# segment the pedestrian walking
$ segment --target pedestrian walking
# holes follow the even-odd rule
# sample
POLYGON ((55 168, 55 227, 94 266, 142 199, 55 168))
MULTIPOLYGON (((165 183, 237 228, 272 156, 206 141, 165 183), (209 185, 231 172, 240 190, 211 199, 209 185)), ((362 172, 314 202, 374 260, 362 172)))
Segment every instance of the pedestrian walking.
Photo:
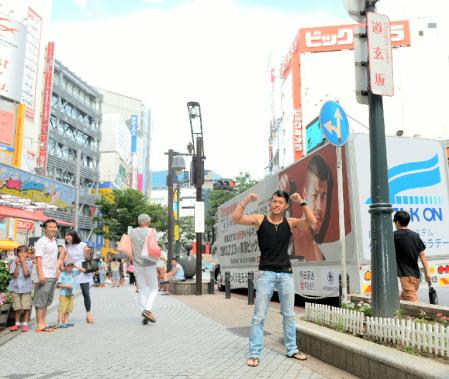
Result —
POLYGON ((159 291, 163 290, 163 285, 160 283, 165 280, 164 279, 166 272, 167 260, 167 256, 165 252, 161 250, 161 258, 156 264, 159 291))
POLYGON ((53 219, 47 219, 42 225, 44 234, 36 243, 34 247, 35 249, 36 265, 38 277, 38 282, 35 284, 33 302, 36 309, 36 313, 37 323, 36 332, 48 332, 54 330, 54 326, 48 325, 46 323, 47 309, 52 303, 56 286, 56 281, 59 275, 58 260, 58 246, 55 238, 58 231, 57 221, 53 219))
POLYGON ((400 280, 402 291, 400 297, 401 300, 418 302, 417 293, 420 283, 420 272, 417 259, 421 260, 424 270, 425 278, 427 282, 431 282, 431 277, 429 270, 428 262, 425 253, 425 245, 418 233, 407 228, 410 222, 410 214, 404 210, 400 210, 394 214, 393 222, 396 228, 394 232, 394 239, 396 255, 397 269, 398 276, 400 280))
POLYGON ((105 287, 106 278, 107 270, 107 265, 104 260, 103 258, 100 258, 98 265, 99 281, 99 286, 101 287, 105 287))
POLYGON ((157 234, 155 229, 149 227, 151 222, 151 217, 145 213, 138 216, 138 227, 131 230, 129 234, 131 239, 135 276, 139 291, 139 305, 142 311, 143 323, 156 322, 156 318, 152 312, 153 305, 158 292, 158 284, 156 268, 156 263, 141 256, 146 243, 147 237, 151 234, 157 241, 157 234))
MULTIPOLYGON (((61 268, 65 261, 73 262, 76 266, 81 267, 83 262, 90 258, 91 253, 90 249, 85 242, 82 242, 77 232, 73 229, 66 232, 65 237, 65 244, 64 248, 61 252, 59 259, 59 264, 61 268)), ((91 310, 92 304, 90 294, 90 287, 93 283, 93 273, 83 273, 83 272, 76 276, 77 282, 81 289, 84 301, 85 311, 86 309, 86 322, 91 324, 95 323, 91 310)))
POLYGON ((135 268, 133 264, 134 263, 130 263, 127 268, 127 270, 129 278, 129 284, 131 285, 135 285, 136 282, 134 273, 135 269, 135 268))
POLYGON ((120 262, 115 258, 113 258, 111 263, 110 265, 112 281, 112 287, 119 287, 120 277, 120 262))
POLYGON ((296 342, 296 325, 294 309, 295 292, 293 275, 288 250, 291 239, 291 230, 297 228, 308 228, 317 221, 311 209, 298 193, 289 194, 283 191, 275 191, 271 198, 269 205, 269 215, 258 214, 244 215, 244 211, 248 203, 255 201, 259 198, 257 194, 252 193, 243 200, 235 209, 231 218, 235 224, 250 225, 256 227, 259 248, 261 253, 259 265, 260 276, 257 281, 255 307, 250 329, 248 366, 255 367, 259 365, 263 350, 264 322, 267 314, 269 303, 275 288, 277 289, 283 318, 284 342, 288 357, 298 360, 306 360, 308 356, 299 352, 296 342), (289 199, 299 203, 303 208, 304 218, 286 218, 285 213, 289 205, 289 199))
POLYGON ((13 299, 13 309, 15 312, 15 325, 9 328, 13 333, 21 328, 22 332, 27 332, 29 329, 29 325, 32 303, 32 287, 33 285, 31 276, 33 269, 33 264, 32 260, 28 258, 28 248, 24 245, 19 245, 16 250, 16 259, 10 264, 10 271, 13 276, 7 289, 12 293, 13 299), (23 311, 23 322, 21 322, 21 315, 23 311))
POLYGON ((74 296, 79 285, 77 278, 83 273, 84 269, 81 267, 75 265, 73 261, 66 261, 57 283, 57 286, 60 290, 58 313, 58 328, 65 328, 74 326, 74 324, 69 323, 69 317, 74 308, 74 296))

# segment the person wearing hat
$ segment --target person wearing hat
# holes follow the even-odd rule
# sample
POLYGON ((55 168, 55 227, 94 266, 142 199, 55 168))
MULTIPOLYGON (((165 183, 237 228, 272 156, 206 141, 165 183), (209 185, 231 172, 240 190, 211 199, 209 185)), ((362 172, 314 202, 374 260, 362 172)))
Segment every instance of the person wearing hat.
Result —
POLYGON ((70 326, 74 326, 74 324, 68 324, 70 314, 74 308, 74 297, 77 287, 77 283, 76 276, 80 275, 80 273, 86 271, 81 267, 76 266, 73 261, 66 261, 64 265, 64 271, 61 273, 57 283, 57 287, 60 291, 58 313, 58 328, 66 328, 70 326))

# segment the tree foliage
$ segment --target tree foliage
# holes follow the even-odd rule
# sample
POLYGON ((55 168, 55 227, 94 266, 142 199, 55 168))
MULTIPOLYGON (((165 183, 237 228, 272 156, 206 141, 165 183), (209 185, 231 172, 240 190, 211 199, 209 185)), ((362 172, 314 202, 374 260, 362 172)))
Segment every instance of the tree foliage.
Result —
POLYGON ((217 221, 217 211, 218 207, 239 194, 246 191, 259 182, 251 178, 251 175, 247 172, 240 172, 235 179, 235 186, 233 190, 212 190, 209 197, 209 204, 208 211, 206 217, 206 237, 209 242, 214 242, 215 238, 214 234, 215 234, 214 226, 217 221))
POLYGON ((107 239, 114 240, 120 239, 121 235, 127 232, 128 226, 137 227, 137 216, 143 213, 150 215, 152 222, 152 226, 156 228, 159 232, 166 232, 167 228, 168 216, 167 208, 157 204, 148 202, 141 192, 131 189, 126 189, 122 190, 112 190, 112 196, 104 197, 97 203, 98 207, 101 212, 101 216, 97 216, 96 219, 100 226, 94 231, 99 234, 103 234, 107 239))

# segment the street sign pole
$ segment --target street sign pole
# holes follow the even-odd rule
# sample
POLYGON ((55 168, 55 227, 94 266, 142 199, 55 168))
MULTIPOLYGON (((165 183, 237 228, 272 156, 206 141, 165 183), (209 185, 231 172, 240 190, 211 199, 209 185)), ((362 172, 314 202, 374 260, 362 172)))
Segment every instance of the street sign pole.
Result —
POLYGON ((341 245, 341 272, 342 294, 341 305, 347 302, 348 295, 347 290, 347 268, 346 253, 345 234, 346 236, 345 227, 345 209, 344 204, 343 181, 343 171, 342 150, 342 146, 337 146, 336 150, 337 156, 337 179, 338 195, 339 217, 339 237, 341 245))
POLYGON ((338 103, 331 101, 327 101, 323 106, 320 113, 320 123, 323 133, 331 144, 336 145, 337 171, 338 208, 339 210, 339 236, 341 251, 341 274, 342 294, 340 300, 341 304, 346 303, 348 298, 347 287, 347 271, 346 250, 345 237, 346 239, 345 222, 344 191, 343 190, 343 170, 342 147, 347 141, 349 137, 349 125, 347 117, 342 107, 338 103))
POLYGON ((371 257, 372 279, 372 299, 373 315, 377 317, 392 317, 399 308, 399 296, 394 242, 391 215, 393 210, 389 200, 388 172, 383 105, 382 96, 393 96, 394 91, 392 57, 390 21, 387 16, 375 13, 375 1, 365 0, 343 0, 350 16, 363 25, 356 30, 355 50, 357 102, 369 105, 369 129, 371 180, 371 193, 372 203, 369 210, 371 217, 371 257))

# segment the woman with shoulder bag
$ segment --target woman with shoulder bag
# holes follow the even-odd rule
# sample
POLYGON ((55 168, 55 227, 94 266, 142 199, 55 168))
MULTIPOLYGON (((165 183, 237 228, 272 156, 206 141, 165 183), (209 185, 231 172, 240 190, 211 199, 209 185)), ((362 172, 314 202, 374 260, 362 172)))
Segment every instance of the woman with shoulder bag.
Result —
MULTIPOLYGON (((89 247, 83 242, 81 240, 79 236, 75 230, 68 230, 65 235, 65 250, 60 254, 59 261, 59 266, 63 266, 64 260, 69 260, 73 262, 78 266, 83 266, 83 262, 91 259, 91 252, 89 247)), ((84 303, 86 311, 86 322, 91 324, 95 323, 91 310, 90 286, 93 284, 93 273, 82 273, 76 277, 77 281, 80 286, 84 300, 84 303)))
POLYGON ((146 214, 142 214, 138 216, 138 227, 131 230, 129 234, 132 246, 132 255, 134 266, 134 273, 139 292, 138 300, 142 312, 143 324, 147 324, 149 322, 156 322, 152 309, 155 300, 158 293, 158 284, 156 268, 156 263, 144 257, 143 254, 147 246, 147 238, 150 237, 157 240, 157 234, 155 229, 149 227, 152 218, 146 214))

